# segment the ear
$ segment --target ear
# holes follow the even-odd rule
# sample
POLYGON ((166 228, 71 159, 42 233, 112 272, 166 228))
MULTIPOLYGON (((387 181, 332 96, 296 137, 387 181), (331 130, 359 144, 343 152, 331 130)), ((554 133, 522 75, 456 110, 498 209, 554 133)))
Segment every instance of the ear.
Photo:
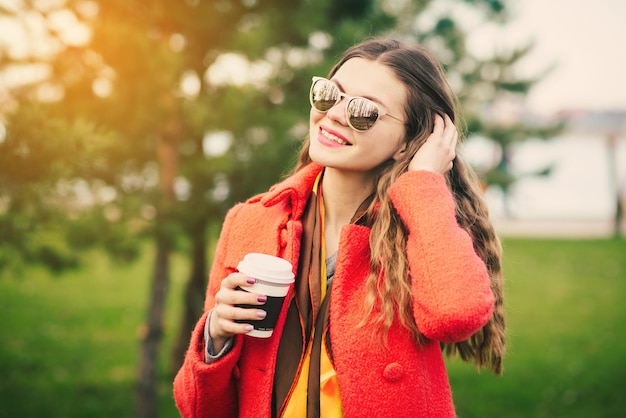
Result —
POLYGON ((392 155, 392 159, 395 161, 399 161, 404 158, 407 151, 408 145, 404 140, 400 145, 397 151, 392 155))

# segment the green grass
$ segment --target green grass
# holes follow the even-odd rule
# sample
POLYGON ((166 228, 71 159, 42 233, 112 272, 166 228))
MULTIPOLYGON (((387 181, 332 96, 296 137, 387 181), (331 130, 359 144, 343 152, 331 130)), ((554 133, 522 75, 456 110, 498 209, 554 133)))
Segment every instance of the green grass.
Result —
MULTIPOLYGON (((0 314, 2 318, 0 329, 0 418, 31 417, 133 417, 134 401, 140 338, 147 309, 147 298, 151 275, 152 251, 147 251, 139 262, 125 266, 114 265, 102 254, 90 254, 85 268, 56 276, 38 267, 25 268, 19 277, 3 274, 0 278, 0 314)), ((187 276, 187 270, 178 258, 174 258, 164 348, 168 350, 178 322, 182 283, 187 276)), ((162 361, 159 372, 160 417, 178 417, 171 395, 171 379, 166 373, 166 361, 162 361)))
POLYGON ((509 240, 504 241, 508 352, 503 376, 496 377, 484 371, 479 374, 471 367, 456 360, 450 362, 450 377, 459 416, 463 418, 480 417, 581 417, 622 417, 626 415, 626 400, 624 396, 626 341, 621 331, 626 320, 626 240, 612 240, 595 241, 509 240))
MULTIPOLYGON (((503 376, 497 377, 456 360, 449 361, 450 377, 458 413, 461 418, 484 417, 622 417, 626 410, 624 395, 626 344, 621 325, 626 323, 626 240, 552 240, 508 239, 504 241, 508 336, 508 352, 503 376)), ((153 254, 148 250, 138 262, 127 266, 112 265, 103 254, 92 253, 85 268, 57 276, 37 267, 26 267, 19 277, 5 272, 0 279, 0 418, 27 417, 132 417, 140 336, 145 314, 153 254)), ((171 377, 166 374, 169 351, 179 318, 182 286, 188 274, 186 264, 180 257, 175 257, 173 267, 162 359, 160 366, 160 418, 178 417, 171 395, 171 377)))

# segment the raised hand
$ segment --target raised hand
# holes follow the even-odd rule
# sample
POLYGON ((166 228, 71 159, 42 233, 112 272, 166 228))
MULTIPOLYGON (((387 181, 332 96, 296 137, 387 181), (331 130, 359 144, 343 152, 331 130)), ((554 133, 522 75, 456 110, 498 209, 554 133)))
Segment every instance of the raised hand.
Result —
POLYGON ((433 133, 429 136, 424 144, 418 150, 409 165, 409 171, 426 170, 436 172, 443 174, 452 169, 453 165, 453 161, 456 156, 456 147, 458 139, 458 134, 457 129, 448 115, 443 118, 439 115, 435 116, 433 133))

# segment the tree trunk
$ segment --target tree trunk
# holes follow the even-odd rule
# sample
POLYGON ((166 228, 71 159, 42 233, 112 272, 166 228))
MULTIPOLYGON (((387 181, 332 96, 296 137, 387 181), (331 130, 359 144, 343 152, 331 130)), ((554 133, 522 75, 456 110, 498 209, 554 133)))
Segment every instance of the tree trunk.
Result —
POLYGON ((622 206, 622 201, 623 197, 621 193, 622 188, 620 187, 617 166, 618 165, 617 158, 617 135, 612 133, 607 135, 608 165, 610 183, 614 193, 615 202, 614 227, 614 237, 621 237, 621 226, 624 214, 624 209, 622 206))
POLYGON ((182 365, 183 359, 190 340, 191 333, 203 310, 207 281, 207 233, 205 223, 192 230, 191 272, 188 280, 183 298, 183 311, 179 333, 174 346, 170 366, 170 374, 174 375, 182 365))
POLYGON ((155 228, 156 248, 156 253, 146 328, 141 347, 139 368, 138 387, 135 416, 139 418, 156 418, 158 401, 157 385, 158 359, 159 349, 163 334, 163 320, 169 280, 169 261, 172 239, 170 230, 171 208, 174 197, 174 181, 177 169, 176 135, 165 135, 158 143, 157 153, 160 166, 160 204, 158 209, 155 228))
MULTIPOLYGON (((506 180, 507 183, 502 185, 501 187, 503 203, 503 209, 505 218, 510 219, 514 217, 512 207, 511 209, 510 194, 510 189, 511 183, 506 180)), ((508 177, 510 176, 510 168, 511 152, 508 146, 501 144, 502 148, 502 156, 500 161, 499 166, 504 174, 508 177)))
POLYGON ((140 418, 153 418, 157 416, 157 407, 158 402, 157 389, 157 369, 159 348, 163 333, 163 316, 169 280, 168 276, 169 268, 169 239, 161 231, 157 237, 155 266, 149 307, 148 312, 147 327, 142 341, 139 373, 137 406, 136 416, 140 418))

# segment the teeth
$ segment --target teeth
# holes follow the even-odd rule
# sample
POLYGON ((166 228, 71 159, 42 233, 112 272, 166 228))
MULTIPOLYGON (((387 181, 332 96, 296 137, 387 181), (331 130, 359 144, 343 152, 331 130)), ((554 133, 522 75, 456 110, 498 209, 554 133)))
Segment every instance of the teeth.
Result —
POLYGON ((328 139, 341 145, 345 145, 348 144, 348 143, 337 136, 322 129, 321 132, 324 137, 328 139))

